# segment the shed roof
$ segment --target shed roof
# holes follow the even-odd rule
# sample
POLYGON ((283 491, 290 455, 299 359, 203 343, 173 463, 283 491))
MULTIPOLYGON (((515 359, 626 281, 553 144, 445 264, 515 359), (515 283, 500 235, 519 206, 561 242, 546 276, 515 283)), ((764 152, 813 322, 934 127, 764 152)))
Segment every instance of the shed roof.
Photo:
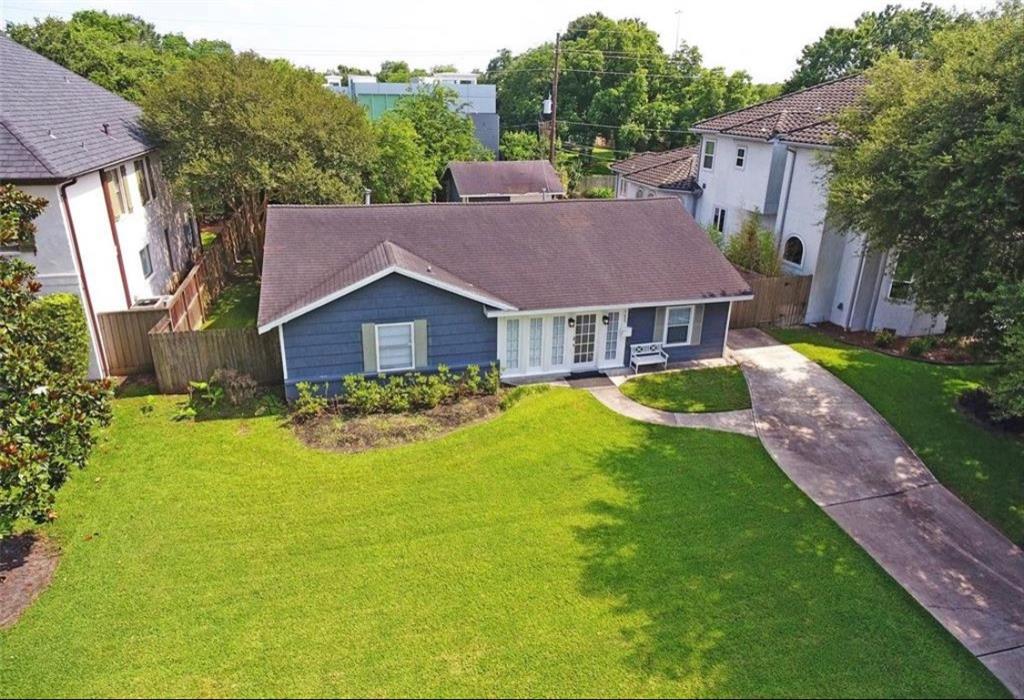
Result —
POLYGON ((448 164, 446 173, 450 173, 461 196, 517 195, 546 192, 556 194, 564 194, 565 190, 560 178, 550 162, 543 160, 517 160, 513 161, 453 161, 448 164))

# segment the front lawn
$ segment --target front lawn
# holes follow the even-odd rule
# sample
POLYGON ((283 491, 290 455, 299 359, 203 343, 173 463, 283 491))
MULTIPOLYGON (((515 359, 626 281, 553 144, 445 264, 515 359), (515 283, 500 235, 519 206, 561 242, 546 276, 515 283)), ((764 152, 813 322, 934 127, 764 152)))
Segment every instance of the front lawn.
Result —
POLYGON ((671 412, 689 412, 698 413, 747 409, 751 407, 749 394, 743 374, 738 366, 663 372, 639 376, 624 383, 621 387, 621 392, 633 400, 650 407, 671 412))
POLYGON ((859 393, 885 417, 921 457, 940 482, 952 490, 972 508, 999 528, 1014 542, 1024 543, 1024 441, 986 429, 957 411, 955 404, 958 395, 966 389, 978 386, 995 370, 992 366, 937 365, 898 358, 851 346, 809 329, 780 329, 772 331, 776 337, 829 370, 859 393))
POLYGON ((58 520, 43 529, 65 549, 52 586, 0 640, 0 694, 8 696, 77 695, 319 695, 888 696, 1002 696, 1001 686, 784 476, 754 439, 724 433, 661 427, 630 421, 601 407, 587 392, 563 389, 530 395, 498 418, 429 442, 356 454, 323 453, 303 447, 275 416, 175 423, 175 397, 118 399, 114 419, 86 472, 78 473, 58 498, 58 520))

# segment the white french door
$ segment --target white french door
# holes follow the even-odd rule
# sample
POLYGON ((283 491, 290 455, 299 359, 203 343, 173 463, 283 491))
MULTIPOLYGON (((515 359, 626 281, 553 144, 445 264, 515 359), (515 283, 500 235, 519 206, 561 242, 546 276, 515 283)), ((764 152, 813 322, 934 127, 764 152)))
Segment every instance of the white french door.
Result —
POLYGON ((597 369, 597 352, 598 348, 597 333, 598 315, 594 313, 576 314, 574 321, 572 357, 572 371, 584 371, 597 369))

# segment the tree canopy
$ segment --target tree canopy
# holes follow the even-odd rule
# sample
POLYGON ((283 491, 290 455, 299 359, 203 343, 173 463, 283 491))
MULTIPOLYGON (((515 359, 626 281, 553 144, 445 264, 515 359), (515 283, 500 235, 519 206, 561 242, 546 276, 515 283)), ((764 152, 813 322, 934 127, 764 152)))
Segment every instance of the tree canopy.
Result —
POLYGON ((51 16, 31 23, 9 24, 7 31, 12 39, 90 80, 132 101, 138 101, 142 96, 145 82, 161 78, 171 70, 186 62, 203 56, 232 54, 231 46, 225 41, 200 39, 191 42, 179 34, 159 34, 152 24, 139 17, 128 14, 111 14, 105 11, 85 10, 74 13, 69 21, 51 16))
POLYGON ((428 75, 428 71, 420 68, 412 69, 407 62, 386 60, 382 62, 381 67, 376 76, 377 80, 381 82, 397 82, 401 83, 408 82, 415 77, 420 77, 428 75))
POLYGON ((853 27, 830 27, 820 39, 804 47, 798 62, 798 67, 783 87, 784 93, 807 87, 869 68, 888 52, 894 52, 902 58, 911 58, 920 54, 930 42, 935 32, 957 24, 964 24, 974 21, 968 13, 956 13, 924 2, 919 8, 904 8, 898 5, 889 5, 880 11, 865 12, 856 19, 853 27))
MULTIPOLYGON (((695 120, 747 105, 776 94, 775 86, 755 84, 746 72, 727 73, 719 68, 704 68, 699 50, 685 46, 672 55, 666 54, 659 45, 658 35, 638 19, 613 20, 596 12, 570 21, 562 39, 558 98, 559 136, 568 141, 589 145, 600 135, 620 149, 639 150, 681 145, 691 139, 686 130, 695 120)), ((507 129, 521 129, 536 124, 540 116, 541 100, 550 93, 554 58, 554 44, 546 43, 514 56, 505 48, 490 62, 482 80, 497 83, 500 116, 507 129)))

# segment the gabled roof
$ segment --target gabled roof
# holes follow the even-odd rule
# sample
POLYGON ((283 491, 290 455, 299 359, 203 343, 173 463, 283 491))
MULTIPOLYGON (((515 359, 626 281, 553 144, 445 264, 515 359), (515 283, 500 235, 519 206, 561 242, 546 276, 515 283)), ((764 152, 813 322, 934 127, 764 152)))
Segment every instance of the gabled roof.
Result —
POLYGON ((403 274, 478 301, 494 309, 527 311, 699 301, 750 295, 750 288, 674 197, 637 200, 561 200, 531 203, 454 203, 356 206, 270 206, 268 213, 258 325, 262 332, 392 273, 403 274))
POLYGON ((547 160, 529 160, 527 161, 453 161, 448 164, 446 173, 450 173, 461 196, 517 195, 546 192, 557 194, 565 194, 564 187, 557 173, 547 160))
POLYGON ((696 132, 714 132, 747 138, 769 140, 777 138, 783 141, 813 145, 829 145, 838 133, 833 120, 842 110, 854 105, 863 93, 867 80, 861 73, 823 83, 800 90, 745 108, 713 117, 695 124, 691 129, 696 132))
POLYGON ((609 167, 613 172, 617 172, 632 181, 662 189, 686 191, 696 190, 697 186, 697 149, 693 147, 684 147, 660 152, 643 152, 626 159, 614 162, 609 167))
POLYGON ((22 46, 0 32, 0 180, 28 181, 65 179, 147 152, 152 146, 138 124, 139 108, 135 105, 22 46))

